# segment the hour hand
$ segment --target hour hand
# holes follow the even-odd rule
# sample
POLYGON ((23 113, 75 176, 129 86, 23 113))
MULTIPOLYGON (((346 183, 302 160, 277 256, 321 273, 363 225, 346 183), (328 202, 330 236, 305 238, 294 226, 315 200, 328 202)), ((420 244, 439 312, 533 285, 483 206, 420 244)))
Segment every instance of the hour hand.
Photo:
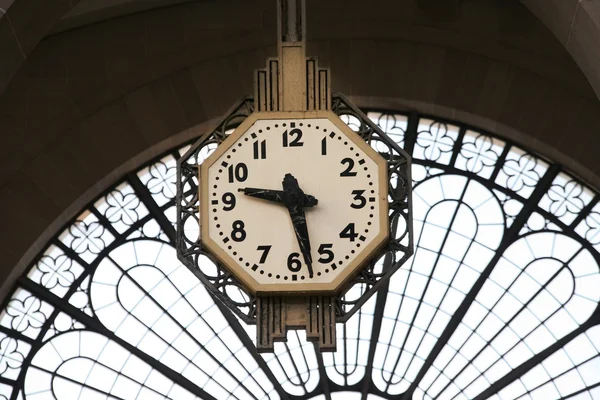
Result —
POLYGON ((265 200, 278 203, 283 204, 283 191, 279 190, 275 190, 255 188, 241 188, 237 190, 249 196, 254 197, 265 200))

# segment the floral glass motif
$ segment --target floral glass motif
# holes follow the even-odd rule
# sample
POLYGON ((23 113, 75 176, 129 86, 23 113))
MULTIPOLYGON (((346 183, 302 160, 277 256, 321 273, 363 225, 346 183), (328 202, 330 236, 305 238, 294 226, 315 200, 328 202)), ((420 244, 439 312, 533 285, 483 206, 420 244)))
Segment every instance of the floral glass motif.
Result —
MULTIPOLYGON (((63 399, 351 399, 482 399, 507 400, 600 399, 600 267, 600 207, 597 194, 562 167, 495 135, 457 122, 373 109, 367 115, 403 148, 412 149, 414 193, 413 197, 415 256, 343 325, 338 325, 338 353, 319 354, 301 331, 289 333, 287 343, 275 343, 275 353, 259 355, 254 348, 255 326, 244 323, 220 303, 175 257, 175 165, 190 145, 171 150, 124 177, 86 207, 47 244, 6 297, 0 317, 0 400, 63 399)), ((364 281, 349 288, 340 307, 350 311, 372 284, 372 276, 364 275, 364 281)), ((226 288, 246 314, 252 311, 251 300, 240 288, 226 288)), ((363 123, 350 112, 342 117, 358 134, 367 134, 363 123)), ((202 269, 218 278, 220 273, 209 258, 203 258, 202 269)), ((386 260, 378 260, 367 274, 382 275, 386 260)), ((187 224, 190 241, 197 235, 196 219, 187 224)), ((216 146, 214 141, 197 155, 204 160, 216 146)))

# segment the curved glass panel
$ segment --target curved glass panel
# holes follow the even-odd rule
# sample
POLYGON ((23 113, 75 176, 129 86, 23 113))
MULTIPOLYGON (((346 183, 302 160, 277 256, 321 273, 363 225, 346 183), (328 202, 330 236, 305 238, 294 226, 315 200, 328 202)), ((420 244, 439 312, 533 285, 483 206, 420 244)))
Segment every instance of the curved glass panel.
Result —
POLYGON ((25 377, 25 398, 46 399, 118 399, 122 398, 147 399, 200 399, 172 382, 143 361, 136 357, 114 342, 97 333, 82 330, 68 332, 52 338, 35 355, 25 377))
POLYGON ((203 389, 216 398, 221 398, 230 392, 236 398, 267 398, 272 386, 255 361, 232 330, 218 308, 204 288, 188 269, 179 263, 175 263, 176 258, 175 249, 167 244, 149 240, 139 240, 123 244, 115 249, 99 264, 92 278, 91 295, 92 306, 101 322, 118 336, 203 389))
POLYGON ((561 349, 536 366, 516 381, 504 389, 494 397, 498 399, 517 398, 531 400, 543 399, 548 400, 574 398, 592 400, 600 397, 600 337, 600 327, 596 326, 581 334, 561 349))
POLYGON ((504 233, 504 220, 501 206, 493 193, 478 182, 456 175, 446 174, 425 179, 415 187, 413 197, 414 231, 417 247, 410 266, 401 269, 391 279, 378 346, 375 357, 375 364, 383 367, 379 372, 375 366, 373 378, 377 387, 392 394, 399 394, 408 389, 437 340, 485 267, 492 259, 504 233))

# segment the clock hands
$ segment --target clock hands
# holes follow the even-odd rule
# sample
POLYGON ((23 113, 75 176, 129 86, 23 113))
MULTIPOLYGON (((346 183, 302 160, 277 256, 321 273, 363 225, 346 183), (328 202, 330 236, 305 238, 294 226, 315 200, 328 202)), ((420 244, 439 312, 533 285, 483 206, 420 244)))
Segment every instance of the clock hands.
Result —
POLYGON ((238 191, 250 196, 284 205, 288 210, 298 243, 309 272, 309 277, 313 277, 312 261, 310 241, 308 231, 305 215, 304 208, 312 207, 318 205, 318 200, 313 196, 307 195, 301 190, 295 177, 288 173, 285 176, 282 182, 283 190, 276 190, 253 188, 240 188, 238 191))

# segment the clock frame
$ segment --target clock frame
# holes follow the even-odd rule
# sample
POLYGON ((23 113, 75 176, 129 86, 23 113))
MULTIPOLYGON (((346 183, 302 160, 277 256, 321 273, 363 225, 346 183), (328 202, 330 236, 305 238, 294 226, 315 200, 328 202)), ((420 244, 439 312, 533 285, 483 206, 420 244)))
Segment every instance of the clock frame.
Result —
MULTIPOLYGON (((330 111, 316 111, 284 112, 264 112, 254 113, 244 120, 235 130, 199 167, 200 180, 198 185, 200 204, 200 223, 201 241, 208 250, 219 262, 254 294, 307 294, 316 295, 333 294, 339 292, 367 261, 376 255, 388 239, 388 177, 386 161, 356 133, 351 130, 339 117, 330 111), (344 142, 350 147, 355 146, 361 157, 366 156, 370 166, 375 166, 376 171, 371 171, 377 178, 373 187, 377 191, 372 196, 373 203, 368 205, 375 220, 370 232, 360 235, 360 241, 347 257, 348 263, 337 258, 330 268, 323 269, 328 273, 311 278, 302 274, 292 274, 287 271, 285 260, 281 260, 281 281, 261 274, 265 271, 255 261, 249 262, 236 252, 235 242, 226 234, 219 232, 219 237, 214 232, 217 217, 218 197, 214 198, 218 181, 209 181, 209 169, 222 171, 220 163, 227 164, 223 157, 227 152, 231 163, 235 162, 235 153, 231 153, 231 149, 243 151, 241 138, 251 130, 257 121, 270 121, 274 124, 293 120, 300 121, 309 119, 327 120, 334 127, 331 133, 338 132, 338 138, 344 137, 344 142), (330 272, 335 277, 327 281, 330 272), (210 234, 210 226, 213 230, 213 235, 210 234), (291 280, 299 276, 303 278, 291 280)), ((269 143, 270 149, 277 139, 270 133, 269 143)), ((308 229, 314 233, 319 227, 309 223, 308 229)), ((317 133, 311 130, 304 135, 304 140, 317 133)), ((282 177, 275 176, 271 184, 279 184, 282 177)), ((334 194, 344 201, 342 192, 334 194)), ((257 210, 266 205, 256 203, 257 210)), ((311 160, 302 159, 297 162, 307 162, 311 160)), ((267 205, 267 209, 279 205, 267 205)), ((313 243, 313 256, 316 249, 313 243)), ((286 224, 292 230, 291 223, 286 224)), ((305 261, 301 259, 303 269, 305 261)))

